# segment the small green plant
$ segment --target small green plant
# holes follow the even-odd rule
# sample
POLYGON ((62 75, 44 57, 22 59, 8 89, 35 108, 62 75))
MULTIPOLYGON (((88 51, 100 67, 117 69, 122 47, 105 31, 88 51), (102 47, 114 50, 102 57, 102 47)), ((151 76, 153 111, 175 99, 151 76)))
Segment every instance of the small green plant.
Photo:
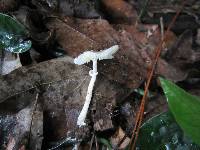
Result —
POLYGON ((113 149, 111 144, 109 140, 104 138, 98 138, 98 142, 103 145, 109 150, 112 150, 113 149))
POLYGON ((183 131, 175 120, 171 112, 170 111, 166 112, 165 112, 153 117, 144 123, 141 127, 137 143, 137 148, 143 150, 176 150, 180 149, 189 150, 193 149, 195 150, 200 149, 200 147, 196 144, 186 135, 185 135, 183 131))
POLYGON ((171 81, 160 78, 161 84, 167 100, 170 110, 175 118, 175 119, 180 126, 187 135, 196 143, 200 145, 200 116, 200 98, 196 96, 194 96, 185 91, 184 90, 173 83, 171 81))
POLYGON ((137 143, 137 147, 140 149, 149 150, 153 150, 168 149, 166 150, 182 149, 186 150, 195 149, 195 150, 200 149, 200 116, 199 118, 200 112, 200 98, 192 95, 182 89, 170 81, 160 78, 161 85, 166 96, 169 107, 169 111, 153 117, 147 121, 142 125, 137 143))
POLYGON ((28 36, 28 32, 24 26, 15 19, 5 14, 0 13, 0 50, 5 50, 14 53, 22 53, 30 49, 31 47, 31 42, 30 40, 26 40, 28 36))

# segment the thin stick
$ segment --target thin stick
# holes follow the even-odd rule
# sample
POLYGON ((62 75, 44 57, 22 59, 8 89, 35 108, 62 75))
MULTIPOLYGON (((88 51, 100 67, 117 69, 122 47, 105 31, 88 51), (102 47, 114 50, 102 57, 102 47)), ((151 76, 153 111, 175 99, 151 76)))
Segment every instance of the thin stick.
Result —
POLYGON ((162 46, 167 37, 167 36, 169 32, 176 20, 183 8, 185 4, 185 2, 184 0, 180 9, 179 9, 169 25, 163 39, 159 44, 157 48, 155 50, 155 54, 156 54, 153 65, 152 65, 147 82, 147 85, 146 83, 144 94, 142 98, 140 108, 137 116, 135 125, 133 134, 132 135, 131 141, 130 150, 134 150, 135 148, 136 143, 140 128, 143 118, 144 113, 144 109, 147 96, 149 87, 151 82, 154 71, 156 67, 156 65, 160 56, 161 50, 162 50, 162 46))
POLYGON ((96 150, 100 150, 99 149, 97 138, 95 134, 95 144, 96 150))
POLYGON ((32 133, 33 120, 34 115, 37 108, 38 100, 39 97, 39 93, 36 94, 35 102, 33 106, 33 108, 31 116, 31 121, 29 129, 29 133, 28 142, 30 145, 31 135, 32 134, 31 131, 32 133))
POLYGON ((160 22, 161 34, 161 38, 163 41, 164 35, 164 28, 163 17, 160 17, 160 22))
POLYGON ((117 147, 118 149, 127 137, 128 137, 127 134, 125 134, 122 139, 121 139, 117 145, 117 147))
POLYGON ((95 138, 95 134, 93 132, 92 138, 90 142, 90 146, 89 150, 92 150, 93 143, 95 138))

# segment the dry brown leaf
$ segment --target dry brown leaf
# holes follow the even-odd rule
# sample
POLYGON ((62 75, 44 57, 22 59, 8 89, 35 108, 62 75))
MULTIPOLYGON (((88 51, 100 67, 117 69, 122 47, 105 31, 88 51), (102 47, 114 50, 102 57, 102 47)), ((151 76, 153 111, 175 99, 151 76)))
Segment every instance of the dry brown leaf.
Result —
MULTIPOLYGON (((55 30, 57 37, 58 43, 66 50, 67 54, 74 57, 87 50, 100 50, 111 46, 119 43, 120 49, 113 60, 107 60, 101 62, 99 68, 99 72, 103 73, 109 80, 113 80, 130 88, 135 88, 139 87, 146 77, 149 68, 152 63, 154 56, 154 50, 158 43, 160 39, 160 35, 159 28, 154 25, 142 26, 142 25, 136 28, 134 26, 122 25, 115 26, 115 30, 106 20, 100 19, 81 19, 67 18, 64 20, 52 19, 46 24, 50 30, 55 30)), ((180 81, 185 79, 186 75, 178 68, 173 67, 164 60, 160 58, 158 62, 158 65, 156 73, 174 81, 180 81)), ((171 38, 171 39, 167 41, 165 46, 170 46, 174 42, 175 38, 171 38)))
POLYGON ((135 23, 135 22, 137 18, 137 13, 135 9, 127 2, 123 0, 101 0, 102 4, 102 9, 103 7, 106 13, 107 13, 108 17, 112 19, 113 22, 118 23, 128 23, 132 24, 135 23))
POLYGON ((130 141, 130 138, 128 137, 126 137, 120 145, 120 147, 117 147, 118 145, 122 140, 126 134, 125 133, 121 128, 120 126, 115 133, 110 139, 111 139, 111 143, 114 148, 115 149, 124 150, 128 145, 130 141))

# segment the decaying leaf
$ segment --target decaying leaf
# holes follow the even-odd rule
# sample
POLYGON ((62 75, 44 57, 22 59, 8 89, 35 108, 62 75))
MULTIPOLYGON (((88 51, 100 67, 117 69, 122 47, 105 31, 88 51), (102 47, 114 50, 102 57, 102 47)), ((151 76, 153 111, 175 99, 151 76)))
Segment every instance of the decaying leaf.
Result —
MULTIPOLYGON (((4 53, 2 50, 2 53, 0 55, 0 60, 1 58, 0 65, 0 75, 4 75, 9 73, 14 70, 22 66, 20 61, 19 56, 18 54, 13 54, 9 52, 4 51, 4 53)), ((1 49, 0 51, 1 52, 1 49)))
MULTIPOLYGON (((130 136, 134 125, 135 117, 139 103, 138 99, 141 95, 136 94, 134 89, 144 86, 150 68, 154 60, 155 50, 163 36, 166 28, 182 2, 181 0, 167 1, 151 0, 98 0, 100 1, 82 0, 0 0, 0 12, 9 12, 7 15, 15 16, 16 20, 24 25, 24 29, 28 29, 28 35, 20 31, 23 36, 18 37, 14 37, 14 31, 18 31, 18 27, 10 30, 14 39, 10 42, 15 46, 16 41, 32 40, 32 48, 29 53, 20 55, 20 60, 23 65, 31 64, 31 57, 35 49, 39 54, 35 62, 48 61, 25 67, 21 67, 0 77, 0 148, 15 149, 15 147, 20 150, 31 149, 70 149, 74 146, 83 149, 82 144, 92 140, 93 144, 86 144, 88 150, 91 145, 98 147, 98 143, 91 139, 91 134, 94 137, 105 133, 110 135, 104 139, 112 143, 108 148, 125 149, 129 139, 124 141, 121 145, 119 143, 125 136, 130 136), (77 66, 72 63, 71 57, 75 57, 84 52, 90 50, 97 51, 105 49, 116 44, 119 45, 120 49, 113 60, 104 60, 98 64, 99 75, 95 84, 92 99, 86 121, 87 125, 81 128, 76 126, 78 116, 84 103, 88 85, 90 79, 88 72, 90 71, 91 63, 86 64, 86 66, 77 66), (49 60, 50 59, 64 55, 71 56, 57 59, 49 60), (146 22, 154 24, 141 24, 146 22), (30 63, 23 63, 28 60, 30 63)), ((183 81, 180 83, 193 88, 190 90, 199 94, 199 63, 200 59, 199 48, 199 34, 196 30, 200 27, 199 18, 199 1, 192 0, 188 0, 183 10, 166 39, 163 45, 162 56, 159 58, 154 75, 154 79, 159 75, 176 82, 183 81), (193 31, 184 31, 189 28, 193 31)), ((151 86, 156 94, 152 97, 148 97, 149 100, 145 110, 144 117, 146 119, 167 109, 166 103, 161 95, 156 83, 153 82, 151 86)), ((6 55, 2 53, 0 65, 8 60, 6 55)), ((2 34, 2 39, 9 41, 7 37, 2 34)), ((10 46, 9 42, 6 46, 10 46)), ((14 56, 11 60, 15 60, 14 56)))
POLYGON ((103 10, 104 10, 107 15, 107 18, 110 18, 111 21, 115 23, 119 23, 126 24, 124 23, 134 24, 137 18, 137 13, 135 9, 133 9, 133 7, 127 2, 123 0, 119 0, 115 1, 111 0, 101 0, 103 10))
POLYGON ((121 150, 125 149, 128 145, 130 141, 130 138, 128 137, 125 137, 126 135, 126 133, 119 127, 116 132, 111 138, 111 142, 113 147, 118 149, 121 150), (121 141, 122 141, 122 142, 118 148, 118 146, 121 141), (123 140, 124 137, 126 138, 124 139, 123 140))
POLYGON ((167 62, 168 62, 174 66, 183 70, 187 73, 188 71, 192 69, 191 66, 193 64, 196 62, 200 61, 200 52, 193 50, 192 45, 192 36, 193 36, 191 31, 189 30, 187 30, 181 34, 179 38, 175 43, 171 49, 167 52, 165 58, 166 56, 167 62))
POLYGON ((32 115, 34 111, 34 108, 32 104, 29 106, 28 106, 25 108, 16 113, 7 114, 3 113, 0 114, 0 148, 3 149, 10 149, 8 148, 15 149, 21 149, 19 148, 23 146, 28 147, 26 146, 30 144, 29 142, 33 143, 35 144, 30 147, 31 150, 35 150, 35 148, 37 148, 41 149, 41 145, 43 133, 42 134, 43 123, 42 112, 40 111, 38 111, 38 115, 34 117, 34 120, 32 120, 32 115), (32 136, 31 129, 31 128, 37 128, 37 130, 34 134, 37 136, 32 136), (40 126, 35 126, 37 122, 38 122, 40 126))
MULTIPOLYGON (((0 78, 1 83, 0 90, 1 92, 0 101, 1 99, 0 108, 5 111, 18 111, 31 103, 38 92, 40 93, 39 96, 38 103, 42 103, 42 107, 44 112, 44 142, 48 145, 52 142, 60 140, 64 137, 71 138, 77 138, 78 141, 86 139, 90 136, 89 132, 90 126, 86 126, 82 128, 78 128, 76 124, 77 118, 84 103, 87 88, 90 78, 88 74, 89 68, 85 66, 78 66, 72 63, 71 59, 67 57, 62 58, 40 63, 40 64, 28 67, 23 67, 11 73, 0 78)), ((111 129, 115 128, 112 122, 112 112, 120 98, 125 96, 131 91, 113 82, 108 81, 105 77, 100 74, 97 79, 94 92, 93 103, 91 106, 92 114, 88 113, 87 123, 92 122, 95 124, 93 129, 101 131, 111 129), (97 126, 100 122, 102 123, 97 126)))
MULTIPOLYGON (((136 101, 130 99, 134 99, 134 97, 131 97, 127 100, 130 100, 121 104, 121 107, 119 108, 119 112, 121 115, 121 117, 117 119, 120 124, 121 128, 122 127, 126 134, 130 136, 132 131, 134 127, 134 126, 133 122, 135 121, 137 112, 138 110, 139 103, 136 101)), ((144 116, 144 120, 145 120, 160 113, 168 110, 167 104, 163 96, 159 95, 156 96, 151 98, 149 98, 148 103, 145 110, 144 116)))
MULTIPOLYGON (((151 1, 147 0, 148 1, 148 3, 146 7, 145 6, 145 0, 140 0, 142 1, 138 1, 137 6, 139 12, 143 11, 141 18, 142 22, 149 23, 159 23, 160 17, 163 17, 164 25, 166 27, 168 26, 177 10, 182 5, 183 1, 181 0, 167 1, 163 1, 157 0, 151 1)), ((182 33, 184 30, 189 29, 194 30, 198 28, 199 28, 200 24, 199 19, 200 5, 198 1, 192 0, 188 0, 185 2, 186 4, 174 25, 173 24, 172 30, 178 33, 182 33)))
MULTIPOLYGON (((115 58, 111 61, 105 61, 101 63, 99 69, 109 80, 113 80, 132 88, 137 88, 144 80, 154 57, 154 50, 157 45, 159 41, 154 39, 159 39, 160 35, 158 30, 152 26, 152 30, 150 27, 143 27, 143 31, 141 31, 136 28, 129 26, 118 26, 116 31, 106 20, 101 19, 85 20, 79 19, 65 18, 65 20, 50 19, 47 25, 50 30, 55 30, 56 35, 58 43, 65 49, 68 55, 75 57, 80 53, 87 50, 100 50, 106 48, 115 44, 119 44, 120 49, 115 58), (138 40, 138 35, 147 42, 145 44, 138 40), (152 32, 151 36, 146 33, 152 32)), ((159 59, 158 64, 157 73, 166 77, 174 81, 179 81, 185 79, 186 75, 178 68, 175 68, 162 59, 159 59)))

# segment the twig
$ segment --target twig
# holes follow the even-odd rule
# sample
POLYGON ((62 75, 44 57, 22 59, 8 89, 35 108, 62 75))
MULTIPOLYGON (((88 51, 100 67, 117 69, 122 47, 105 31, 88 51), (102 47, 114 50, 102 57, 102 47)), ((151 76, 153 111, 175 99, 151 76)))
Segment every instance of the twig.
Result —
POLYGON ((90 146, 89 150, 92 150, 92 146, 94 141, 95 135, 93 132, 92 138, 90 142, 90 146))
POLYGON ((161 32, 161 40, 163 40, 164 36, 164 28, 163 17, 160 17, 160 26, 161 30, 160 28, 161 32))
MULTIPOLYGON (((164 28, 163 17, 160 17, 160 28, 161 36, 161 40, 165 39, 164 38, 164 28)), ((166 44, 165 41, 162 45, 162 48, 164 48, 166 44)))
POLYGON ((121 139, 117 145, 117 147, 118 149, 127 137, 128 137, 127 134, 125 134, 122 139, 121 139))
POLYGON ((99 150, 98 143, 96 135, 95 136, 95 142, 96 150, 99 150))
POLYGON ((3 72, 3 67, 4 63, 3 65, 4 61, 5 54, 4 49, 0 49, 0 60, 1 58, 0 63, 0 76, 3 72))
POLYGON ((37 93, 36 96, 35 101, 32 112, 31 117, 31 121, 29 131, 29 135, 28 140, 29 142, 28 143, 30 144, 31 137, 31 133, 32 129, 33 121, 34 114, 37 108, 38 99, 39 97, 39 93, 37 93))
POLYGON ((53 144, 55 145, 47 150, 53 150, 57 149, 65 144, 73 144, 73 145, 77 144, 81 142, 81 140, 77 140, 76 138, 67 137, 58 142, 55 143, 57 144, 53 144))
POLYGON ((136 143, 140 128, 143 118, 144 113, 144 109, 147 98, 148 91, 152 78, 153 74, 157 64, 158 60, 159 59, 162 48, 162 46, 167 37, 170 30, 174 24, 176 20, 183 8, 185 4, 185 1, 183 1, 183 2, 180 9, 178 10, 176 14, 173 18, 171 22, 168 27, 163 39, 156 48, 155 51, 155 57, 153 65, 151 67, 148 78, 143 97, 142 98, 140 108, 137 115, 135 124, 133 132, 131 139, 130 146, 130 150, 134 150, 135 148, 136 143))

